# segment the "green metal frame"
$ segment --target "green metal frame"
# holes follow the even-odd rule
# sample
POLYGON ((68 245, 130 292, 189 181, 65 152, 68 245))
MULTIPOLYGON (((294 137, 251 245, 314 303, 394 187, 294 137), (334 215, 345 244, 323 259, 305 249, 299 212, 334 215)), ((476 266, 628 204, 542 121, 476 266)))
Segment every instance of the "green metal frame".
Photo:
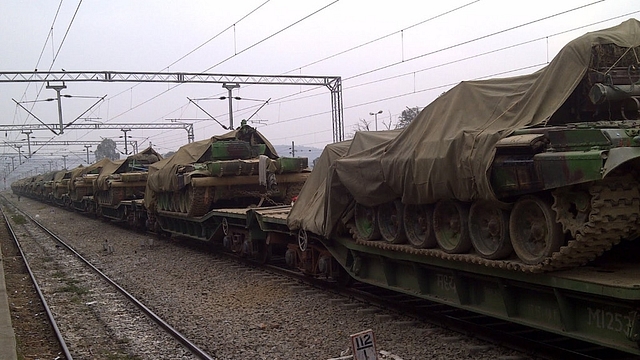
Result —
POLYGON ((392 259, 384 250, 356 244, 350 238, 335 238, 325 241, 325 245, 342 266, 356 279, 362 282, 408 294, 513 322, 635 354, 640 355, 640 277, 632 275, 633 271, 627 273, 631 285, 617 285, 613 282, 589 281, 588 274, 579 274, 585 269, 545 274, 532 274, 505 270, 467 263, 401 253, 394 254, 392 259))
MULTIPOLYGON (((640 263, 631 269, 620 264, 619 272, 601 275, 600 281, 593 279, 586 267, 561 272, 534 274, 488 267, 471 263, 447 260, 401 252, 391 253, 381 249, 357 244, 350 237, 334 237, 321 240, 337 261, 354 278, 362 282, 442 303, 486 315, 634 354, 640 355, 640 275, 640 263), (618 281, 611 281, 615 277, 618 281)), ((236 209, 217 209, 198 219, 163 215, 159 217, 163 229, 177 235, 208 241, 222 236, 222 223, 225 218, 230 227, 242 228, 248 231, 252 239, 265 239, 269 231, 295 235, 288 228, 282 216, 271 216, 270 211, 278 208, 257 208, 244 211, 236 209)))

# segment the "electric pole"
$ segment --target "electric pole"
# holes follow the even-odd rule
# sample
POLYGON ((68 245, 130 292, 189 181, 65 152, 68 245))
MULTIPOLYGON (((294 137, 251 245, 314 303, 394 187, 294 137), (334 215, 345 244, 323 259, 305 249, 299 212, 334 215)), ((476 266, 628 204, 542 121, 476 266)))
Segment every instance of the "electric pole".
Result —
POLYGON ((125 150, 125 155, 128 155, 128 151, 127 136, 127 132, 131 131, 131 129, 129 128, 126 129, 124 128, 120 130, 123 132, 124 132, 124 136, 125 150))
POLYGON ((90 163, 89 158, 89 147, 90 149, 91 145, 84 145, 84 146, 86 149, 87 165, 91 164, 90 163))
POLYGON ((64 81, 60 84, 56 84, 52 85, 50 84, 52 83, 48 82, 46 88, 49 89, 53 89, 56 91, 57 97, 58 112, 60 129, 59 134, 63 134, 64 127, 62 115, 61 97, 60 92, 61 90, 66 88, 64 81))
POLYGON ((233 99, 232 94, 232 89, 241 87, 240 86, 240 85, 236 83, 234 84, 230 84, 224 83, 222 88, 226 88, 228 91, 229 107, 229 119, 230 125, 229 130, 234 130, 233 121, 232 103, 233 99))
POLYGON ((27 135, 28 153, 28 157, 31 158, 31 151, 30 136, 32 133, 32 131, 30 130, 26 131, 24 131, 21 133, 27 135))

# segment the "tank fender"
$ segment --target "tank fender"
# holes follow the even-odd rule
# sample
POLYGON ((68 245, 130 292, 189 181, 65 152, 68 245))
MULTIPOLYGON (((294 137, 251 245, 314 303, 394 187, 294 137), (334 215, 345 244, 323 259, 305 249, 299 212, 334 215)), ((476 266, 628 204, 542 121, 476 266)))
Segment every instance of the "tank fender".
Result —
POLYGON ((603 178, 621 165, 630 161, 640 158, 640 147, 617 147, 609 150, 607 156, 604 166, 603 171, 603 178))
POLYGON ((544 185, 544 189, 550 189, 602 179, 604 171, 603 166, 607 157, 607 150, 592 150, 590 151, 577 151, 545 152, 536 154, 533 158, 537 174, 541 177, 544 185))
POLYGON ((209 177, 212 175, 206 170, 195 170, 185 174, 178 174, 178 188, 181 189, 191 183, 192 178, 209 177))

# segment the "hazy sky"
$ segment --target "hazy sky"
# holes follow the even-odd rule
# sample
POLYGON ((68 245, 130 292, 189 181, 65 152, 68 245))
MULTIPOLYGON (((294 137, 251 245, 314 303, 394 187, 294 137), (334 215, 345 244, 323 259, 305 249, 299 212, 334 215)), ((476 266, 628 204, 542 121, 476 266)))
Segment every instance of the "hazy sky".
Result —
MULTIPOLYGON (((395 121, 404 107, 423 107, 459 81, 534 72, 547 64, 565 43, 587 32, 616 25, 629 18, 640 16, 640 2, 629 0, 575 1, 530 1, 466 0, 434 1, 278 0, 210 1, 50 0, 0 0, 0 71, 104 71, 145 71, 204 72, 220 74, 317 75, 342 77, 345 131, 347 137, 359 120, 374 121, 368 113, 383 110, 378 117, 378 128, 395 121)), ((194 124, 196 141, 226 132, 186 99, 227 95, 220 84, 187 84, 69 83, 62 93, 75 97, 63 99, 64 122, 74 120, 96 101, 95 97, 108 97, 84 117, 105 123, 165 123, 175 118, 194 124)), ((233 101, 235 124, 251 115, 263 101, 272 100, 253 117, 254 124, 275 144, 291 144, 321 147, 332 141, 331 101, 328 89, 298 86, 246 85, 233 92, 244 100, 233 101)), ((55 97, 55 92, 38 83, 0 84, 0 124, 38 123, 11 100, 21 101, 46 123, 58 123, 56 102, 32 102, 55 97)), ((150 141, 161 154, 174 150, 187 142, 186 131, 135 130, 128 133, 143 149, 150 141)), ((78 146, 31 148, 39 152, 18 170, 23 172, 54 159, 62 167, 61 155, 69 154, 67 167, 86 161, 83 145, 78 146)), ((55 140, 99 140, 103 137, 118 138, 122 131, 83 131, 69 130, 55 140)), ((217 99, 197 102, 209 113, 228 125, 228 102, 217 99)), ((32 133, 32 140, 44 141, 53 138, 52 132, 40 131, 32 133)), ((23 140, 26 136, 17 132, 2 133, 5 141, 23 140)), ((2 154, 16 154, 15 148, 3 147, 2 154)))

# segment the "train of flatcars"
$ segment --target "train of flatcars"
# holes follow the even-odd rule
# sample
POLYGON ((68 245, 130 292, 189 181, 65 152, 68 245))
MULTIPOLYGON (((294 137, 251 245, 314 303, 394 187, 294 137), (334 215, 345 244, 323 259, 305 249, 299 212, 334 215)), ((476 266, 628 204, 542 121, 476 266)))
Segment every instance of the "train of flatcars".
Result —
POLYGON ((43 174, 13 182, 13 194, 27 196, 165 234, 215 242, 236 253, 264 262, 276 255, 307 274, 340 281, 353 279, 600 345, 640 355, 640 269, 638 237, 640 233, 640 34, 640 22, 631 19, 615 27, 587 34, 569 43, 545 69, 519 77, 462 83, 435 100, 403 131, 359 133, 352 140, 327 146, 311 173, 304 158, 279 158, 271 144, 257 130, 245 124, 227 134, 188 144, 165 160, 151 148, 120 161, 102 160, 89 166, 43 174))

